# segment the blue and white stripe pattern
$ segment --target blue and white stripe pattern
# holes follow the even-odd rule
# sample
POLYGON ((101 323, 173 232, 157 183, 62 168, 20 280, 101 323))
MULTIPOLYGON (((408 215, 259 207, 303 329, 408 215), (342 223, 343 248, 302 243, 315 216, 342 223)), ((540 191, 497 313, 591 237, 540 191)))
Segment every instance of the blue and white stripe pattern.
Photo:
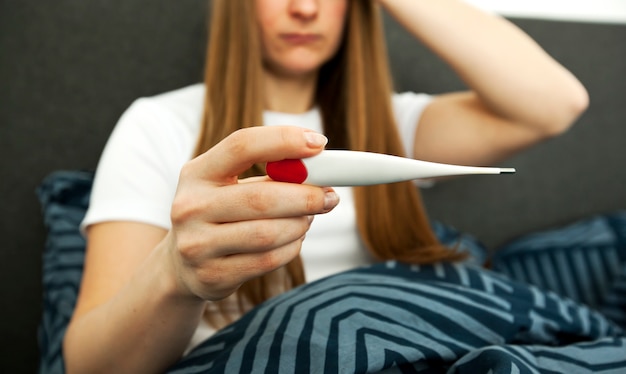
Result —
POLYGON ((512 278, 570 298, 602 311, 604 315, 626 328, 626 210, 615 213, 591 217, 566 226, 524 236, 499 249, 493 258, 493 268, 500 273, 506 274, 512 278))
POLYGON ((47 177, 36 191, 42 207, 44 223, 48 230, 43 259, 43 312, 38 334, 40 350, 40 373, 61 373, 65 372, 62 354, 62 340, 76 304, 83 268, 86 242, 78 229, 87 209, 94 173, 87 171, 59 171, 47 177))
POLYGON ((270 300, 228 328, 202 344, 170 372, 179 374, 207 372, 226 373, 370 373, 393 369, 402 372, 511 372, 528 373, 548 371, 591 372, 626 370, 626 336, 621 328, 597 312, 574 302, 472 266, 444 264, 419 267, 389 262, 331 277, 302 287, 270 300))
MULTIPOLYGON (((618 213, 610 217, 603 229, 613 228, 613 235, 593 233, 575 235, 557 230, 543 235, 561 237, 559 246, 541 246, 539 241, 522 245, 523 238, 503 249, 493 264, 510 277, 467 264, 423 266, 412 266, 391 262, 341 274, 306 285, 268 301, 203 343, 171 369, 170 373, 364 373, 368 372, 487 373, 585 372, 626 373, 626 336, 620 318, 626 311, 626 267, 624 263, 626 220, 618 213), (567 257, 576 250, 563 250, 564 263, 546 262, 550 268, 538 257, 531 261, 524 256, 547 256, 566 247, 601 248, 603 254, 585 254, 589 266, 576 268, 582 261, 567 257), (596 306, 586 307, 582 302, 591 300, 586 292, 600 286, 579 286, 583 278, 608 287, 596 306), (575 276, 577 285, 550 290, 549 284, 566 284, 562 278, 575 276), (594 264, 599 263, 606 274, 598 274, 594 264), (563 245, 563 237, 571 237, 570 246, 563 245), (509 280, 520 275, 524 283, 509 280), (556 291, 563 292, 570 298, 558 297, 556 291), (577 272, 566 275, 570 267, 577 272), (594 237, 593 246, 585 244, 594 237), (546 281, 553 275, 557 281, 546 281), (521 271, 510 270, 519 265, 521 271)), ((85 243, 77 229, 88 203, 93 173, 72 171, 52 173, 37 190, 48 232, 43 268, 44 308, 39 337, 41 350, 40 373, 64 373, 61 341, 75 305, 83 264, 85 243)), ((445 242, 456 239, 479 259, 482 245, 469 236, 437 226, 436 231, 445 242)), ((586 230, 596 222, 586 222, 586 230)))

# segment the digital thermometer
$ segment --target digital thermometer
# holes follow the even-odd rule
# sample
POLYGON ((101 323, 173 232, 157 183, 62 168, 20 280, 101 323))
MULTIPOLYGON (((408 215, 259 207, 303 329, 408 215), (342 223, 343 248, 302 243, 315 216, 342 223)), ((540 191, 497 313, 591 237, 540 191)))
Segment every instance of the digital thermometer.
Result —
POLYGON ((317 155, 309 158, 299 159, 289 159, 267 163, 266 172, 273 180, 277 181, 320 186, 359 186, 392 183, 409 180, 459 175, 480 174, 502 174, 515 173, 515 168, 479 167, 455 165, 422 161, 379 153, 339 150, 326 150, 317 155))

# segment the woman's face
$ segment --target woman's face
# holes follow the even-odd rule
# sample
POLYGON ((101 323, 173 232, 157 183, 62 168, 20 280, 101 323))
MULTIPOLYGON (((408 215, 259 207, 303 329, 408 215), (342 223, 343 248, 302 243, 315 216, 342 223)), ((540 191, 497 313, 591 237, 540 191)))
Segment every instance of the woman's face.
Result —
POLYGON ((263 56, 265 68, 276 74, 295 76, 309 74, 316 71, 335 54, 341 42, 348 5, 348 0, 255 0, 257 18, 260 28, 263 56))

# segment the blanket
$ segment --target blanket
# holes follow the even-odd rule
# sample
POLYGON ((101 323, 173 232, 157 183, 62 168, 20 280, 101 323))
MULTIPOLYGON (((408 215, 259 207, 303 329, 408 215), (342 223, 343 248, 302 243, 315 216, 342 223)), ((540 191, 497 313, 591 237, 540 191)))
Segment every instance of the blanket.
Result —
POLYGON ((393 262, 389 262, 352 271, 309 284, 270 300, 199 346, 169 372, 180 374, 208 372, 215 373, 374 373, 378 372, 427 373, 457 373, 618 372, 626 369, 626 335, 621 328, 598 313, 582 305, 480 268, 458 264, 439 264, 430 266, 414 266, 393 262))
MULTIPOLYGON (((373 372, 404 373, 564 373, 626 373, 626 211, 579 223, 571 227, 523 238, 501 249, 493 260, 496 272, 479 267, 487 251, 472 237, 441 224, 433 225, 440 239, 472 254, 473 261, 460 264, 440 264, 419 266, 388 262, 343 273, 308 284, 269 300, 198 346, 170 369, 169 373, 369 373, 373 372)), ((44 180, 37 191, 48 233, 43 260, 43 313, 39 333, 41 356, 39 373, 63 373, 62 340, 76 301, 83 266, 85 241, 78 229, 88 204, 93 173, 82 171, 54 172, 44 180)))

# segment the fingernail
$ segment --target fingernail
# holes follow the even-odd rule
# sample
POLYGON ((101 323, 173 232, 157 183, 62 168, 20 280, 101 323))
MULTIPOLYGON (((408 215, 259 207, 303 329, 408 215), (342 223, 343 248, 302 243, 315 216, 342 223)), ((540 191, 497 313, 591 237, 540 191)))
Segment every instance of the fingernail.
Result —
POLYGON ((335 207, 339 202, 339 196, 335 191, 331 189, 327 189, 325 192, 324 205, 324 211, 328 211, 335 207))
POLYGON ((307 146, 311 147, 312 148, 319 148, 324 146, 328 143, 328 139, 323 135, 315 132, 306 131, 308 132, 304 132, 304 136, 306 141, 307 146))
POLYGON ((314 218, 314 216, 312 215, 311 215, 307 216, 307 217, 309 224, 313 222, 314 218))

